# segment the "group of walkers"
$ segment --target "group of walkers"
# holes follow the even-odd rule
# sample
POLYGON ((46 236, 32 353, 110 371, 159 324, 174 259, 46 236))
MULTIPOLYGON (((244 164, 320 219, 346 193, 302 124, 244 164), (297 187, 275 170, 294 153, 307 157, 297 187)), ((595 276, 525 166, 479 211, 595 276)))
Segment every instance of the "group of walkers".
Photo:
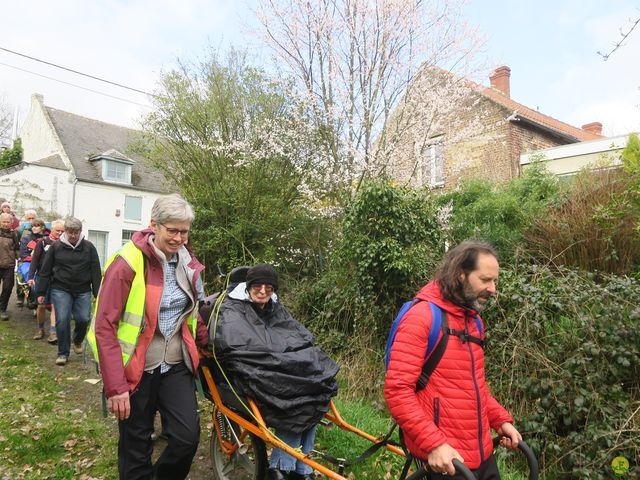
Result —
POLYGON ((20 308, 27 307, 35 312, 37 327, 33 339, 41 340, 48 334, 47 342, 58 347, 55 363, 63 367, 68 361, 71 348, 77 353, 82 353, 85 338, 91 315, 91 294, 97 295, 101 273, 99 258, 95 247, 83 238, 81 221, 72 217, 54 220, 49 224, 37 217, 37 212, 32 209, 25 210, 22 222, 18 220, 9 203, 2 200, 0 218, 0 279, 2 286, 0 297, 0 320, 9 320, 8 305, 15 284, 16 287, 16 306, 20 308), (51 311, 49 327, 45 328, 47 311, 51 311), (71 323, 72 318, 76 321, 72 339, 71 323))
MULTIPOLYGON (((278 296, 279 277, 272 265, 260 264, 247 269, 246 281, 230 286, 209 328, 198 311, 205 294, 201 275, 204 268, 191 250, 188 240, 194 216, 192 206, 177 194, 158 197, 153 206, 148 227, 140 231, 105 263, 103 278, 95 246, 83 238, 81 221, 74 218, 53 221, 49 228, 29 211, 21 241, 18 234, 20 224, 4 202, 0 216, 0 276, 3 286, 0 301, 0 318, 7 319, 7 303, 12 290, 16 258, 30 263, 25 280, 35 293, 38 329, 34 339, 44 338, 45 310, 52 303, 58 342, 57 365, 65 365, 72 349, 81 354, 86 336, 100 367, 108 410, 119 420, 118 471, 121 479, 185 479, 199 444, 200 422, 194 384, 201 353, 214 351, 234 393, 254 399, 278 438, 307 455, 313 449, 315 429, 337 391, 337 365, 315 344, 313 335, 292 316, 278 296), (158 411, 168 446, 152 464, 154 417, 158 411), (89 328, 92 295, 96 298, 95 313, 89 328), (73 335, 70 326, 71 316, 76 320, 73 335)), ((491 428, 503 437, 503 444, 515 449, 521 439, 509 413, 491 396, 484 377, 484 329, 479 314, 495 294, 499 268, 497 254, 489 244, 467 240, 447 254, 435 279, 421 290, 397 330, 390 352, 384 393, 390 411, 404 433, 404 441, 415 459, 431 469, 431 479, 456 478, 453 460, 463 461, 482 480, 500 479, 492 452, 491 428), (425 356, 436 309, 441 312, 446 328, 435 332, 443 346, 439 362, 424 380, 425 356)), ((266 480, 309 480, 314 478, 311 467, 273 447, 266 480)))

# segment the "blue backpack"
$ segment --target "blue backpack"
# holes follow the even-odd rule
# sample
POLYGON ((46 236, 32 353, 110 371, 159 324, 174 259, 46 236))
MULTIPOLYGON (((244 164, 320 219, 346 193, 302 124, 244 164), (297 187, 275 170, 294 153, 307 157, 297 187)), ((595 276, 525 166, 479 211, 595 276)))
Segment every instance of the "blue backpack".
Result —
MULTIPOLYGON (((431 375, 445 352, 450 334, 459 337, 463 343, 469 341, 477 344, 484 348, 484 340, 475 336, 471 336, 467 330, 462 331, 449 328, 446 313, 438 306, 432 302, 428 302, 432 315, 432 320, 428 338, 427 349, 424 356, 425 360, 421 373, 416 384, 416 392, 425 388, 431 375), (442 337, 439 336, 442 331, 442 337)), ((393 344, 398 329, 401 322, 409 310, 417 303, 421 301, 418 297, 404 303, 394 320, 391 327, 385 350, 385 370, 388 369, 391 348, 393 344)), ((480 317, 476 316, 475 321, 481 336, 483 331, 480 317)))

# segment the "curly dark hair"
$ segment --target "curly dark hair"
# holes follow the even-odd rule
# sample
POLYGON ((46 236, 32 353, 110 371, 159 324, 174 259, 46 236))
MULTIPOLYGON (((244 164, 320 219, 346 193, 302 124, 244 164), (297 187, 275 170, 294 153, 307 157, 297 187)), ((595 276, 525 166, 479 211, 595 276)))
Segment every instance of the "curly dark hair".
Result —
POLYGON ((498 259, 498 254, 494 247, 486 242, 474 240, 465 240, 448 252, 436 273, 435 279, 440 288, 443 298, 452 302, 457 305, 465 305, 464 290, 464 283, 461 277, 462 274, 467 275, 477 268, 477 262, 479 254, 488 254, 498 259))

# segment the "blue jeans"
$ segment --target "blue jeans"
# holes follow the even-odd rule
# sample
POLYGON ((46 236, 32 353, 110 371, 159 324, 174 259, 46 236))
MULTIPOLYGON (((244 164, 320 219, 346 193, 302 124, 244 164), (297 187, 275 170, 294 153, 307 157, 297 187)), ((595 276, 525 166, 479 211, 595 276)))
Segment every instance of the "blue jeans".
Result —
POLYGON ((75 294, 56 289, 51 289, 50 293, 56 316, 56 331, 58 339, 58 356, 68 357, 70 353, 71 335, 71 315, 75 320, 75 326, 73 336, 73 343, 80 344, 84 341, 90 320, 91 312, 91 291, 79 294, 75 294))
MULTIPOLYGON (((313 469, 309 466, 286 453, 282 450, 277 448, 273 448, 270 459, 270 467, 284 471, 294 471, 299 474, 304 475, 312 474, 313 469)), ((303 454, 308 454, 313 450, 316 428, 316 424, 308 430, 300 434, 281 430, 276 430, 275 435, 285 443, 293 448, 301 448, 303 454)))

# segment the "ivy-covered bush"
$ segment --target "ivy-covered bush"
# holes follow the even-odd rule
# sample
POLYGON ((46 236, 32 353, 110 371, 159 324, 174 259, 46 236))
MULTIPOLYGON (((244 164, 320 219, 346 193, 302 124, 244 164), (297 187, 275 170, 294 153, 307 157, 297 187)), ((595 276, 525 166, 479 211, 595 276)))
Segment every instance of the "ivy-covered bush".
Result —
POLYGON ((504 404, 510 406, 520 429, 539 456, 550 478, 603 479, 611 477, 611 461, 617 456, 625 456, 635 467, 628 478, 636 478, 640 473, 637 464, 640 454, 640 283, 629 278, 581 272, 562 268, 554 272, 545 267, 512 267, 501 272, 499 294, 496 304, 485 312, 488 340, 486 367, 492 390, 504 404))
POLYGON ((342 227, 341 237, 332 256, 328 270, 318 281, 309 282, 300 305, 301 312, 313 325, 316 332, 321 331, 334 336, 336 345, 344 347, 344 337, 355 333, 372 334, 381 339, 386 338, 392 318, 400 304, 413 296, 420 285, 429 275, 435 264, 442 256, 443 247, 436 217, 436 208, 426 193, 397 186, 386 180, 376 180, 365 185, 346 211, 342 227))

